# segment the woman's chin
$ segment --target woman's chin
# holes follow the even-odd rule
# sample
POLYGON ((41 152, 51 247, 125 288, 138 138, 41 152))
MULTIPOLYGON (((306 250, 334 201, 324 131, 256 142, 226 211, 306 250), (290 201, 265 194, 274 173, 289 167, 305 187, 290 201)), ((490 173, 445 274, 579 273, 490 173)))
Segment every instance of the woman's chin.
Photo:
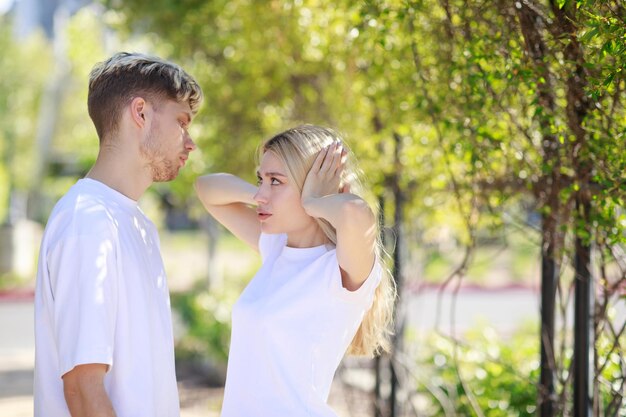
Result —
POLYGON ((282 232, 276 230, 274 230, 276 229, 267 224, 267 222, 262 222, 261 225, 261 230, 263 233, 270 234, 277 234, 282 232))

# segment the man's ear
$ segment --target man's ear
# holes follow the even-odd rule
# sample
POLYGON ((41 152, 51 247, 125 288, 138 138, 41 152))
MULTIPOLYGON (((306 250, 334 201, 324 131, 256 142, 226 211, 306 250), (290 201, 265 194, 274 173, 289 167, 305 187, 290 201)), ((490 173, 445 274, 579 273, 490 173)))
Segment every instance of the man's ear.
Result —
POLYGON ((136 97, 132 99, 130 106, 131 118, 138 126, 143 127, 145 126, 146 120, 145 113, 147 109, 147 102, 141 97, 136 97))

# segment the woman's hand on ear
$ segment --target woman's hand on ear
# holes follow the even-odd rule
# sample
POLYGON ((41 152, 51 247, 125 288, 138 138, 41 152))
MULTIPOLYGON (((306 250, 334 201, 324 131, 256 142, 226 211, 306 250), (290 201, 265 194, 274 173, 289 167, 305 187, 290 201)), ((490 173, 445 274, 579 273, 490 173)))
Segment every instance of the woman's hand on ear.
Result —
POLYGON ((349 186, 345 185, 340 189, 341 177, 347 154, 346 150, 342 147, 340 142, 335 142, 321 150, 315 160, 305 180, 302 191, 301 199, 304 205, 310 199, 320 198, 325 196, 342 192, 349 192, 349 186))
POLYGON ((312 217, 326 220, 336 230, 336 238, 337 258, 341 273, 343 287, 350 291, 357 290, 368 277, 373 267, 376 257, 376 217, 366 201, 354 194, 350 193, 350 182, 341 184, 341 180, 346 154, 340 144, 334 143, 320 152, 308 174, 304 183, 301 197, 302 205, 306 213, 312 217))

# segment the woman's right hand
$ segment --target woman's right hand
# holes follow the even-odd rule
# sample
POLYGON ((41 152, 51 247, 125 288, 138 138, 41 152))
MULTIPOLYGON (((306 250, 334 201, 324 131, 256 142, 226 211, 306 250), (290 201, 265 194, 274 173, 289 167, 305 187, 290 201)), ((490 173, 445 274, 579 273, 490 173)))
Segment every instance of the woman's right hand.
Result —
POLYGON ((339 142, 335 142, 320 151, 307 175, 303 186, 301 198, 304 205, 307 200, 319 198, 332 194, 336 194, 342 191, 340 188, 341 177, 345 163, 346 151, 339 142))

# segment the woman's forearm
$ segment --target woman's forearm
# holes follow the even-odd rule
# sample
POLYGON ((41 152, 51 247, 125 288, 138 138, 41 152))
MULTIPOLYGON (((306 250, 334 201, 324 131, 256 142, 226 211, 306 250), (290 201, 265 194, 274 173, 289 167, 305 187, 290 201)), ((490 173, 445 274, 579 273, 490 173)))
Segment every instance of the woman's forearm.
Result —
POLYGON ((199 177, 195 182, 195 186, 198 196, 205 205, 212 205, 216 206, 237 203, 242 203, 252 205, 256 204, 253 198, 257 191, 257 187, 232 174, 222 173, 210 174, 199 177))
POLYGON ((254 198, 258 191, 257 187, 231 174, 209 174, 196 179, 195 186, 197 194, 208 213, 237 237, 258 251, 258 243, 261 232, 261 228, 255 208, 251 207, 257 204, 254 198))
POLYGON ((362 227, 369 227, 375 220, 372 211, 366 202, 356 195, 348 193, 339 193, 318 197, 311 197, 303 199, 302 203, 305 210, 310 216, 327 220, 338 232, 345 228, 350 222, 353 225, 362 225, 362 227))

